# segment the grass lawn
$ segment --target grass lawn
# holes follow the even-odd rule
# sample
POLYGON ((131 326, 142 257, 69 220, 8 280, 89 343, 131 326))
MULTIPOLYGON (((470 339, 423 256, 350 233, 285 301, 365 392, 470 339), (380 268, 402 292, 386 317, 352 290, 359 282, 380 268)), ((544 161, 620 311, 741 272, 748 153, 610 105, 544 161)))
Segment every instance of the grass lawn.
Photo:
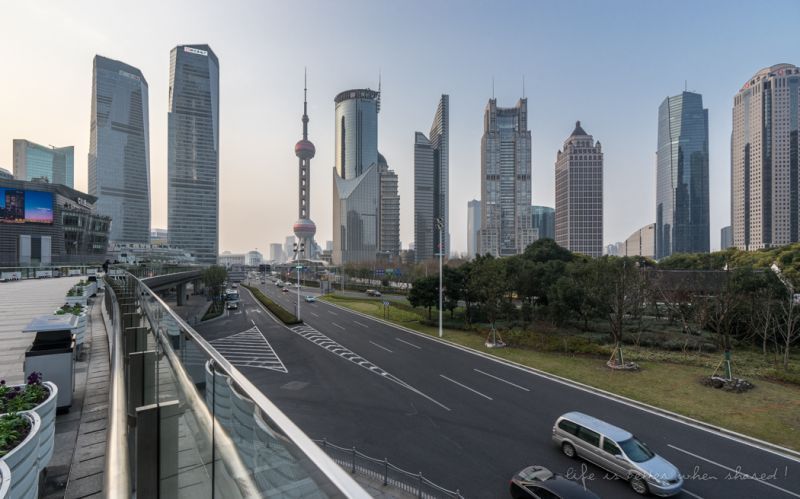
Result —
MULTIPOLYGON (((701 365, 681 364, 668 360, 652 360, 655 356, 651 349, 631 348, 626 349, 626 358, 640 364, 642 371, 627 373, 610 371, 605 365, 607 358, 562 354, 515 348, 487 349, 484 344, 484 336, 475 332, 445 329, 444 338, 452 342, 636 400, 693 418, 796 450, 800 450, 800 386, 754 378, 755 389, 743 394, 725 392, 700 385, 699 379, 710 374, 710 369, 701 365)), ((383 319, 382 301, 357 298, 345 298, 328 295, 321 299, 383 319)), ((419 324, 420 315, 417 311, 390 306, 389 319, 393 322, 426 334, 438 335, 438 328, 419 324)), ((718 357, 710 353, 709 362, 718 357)))

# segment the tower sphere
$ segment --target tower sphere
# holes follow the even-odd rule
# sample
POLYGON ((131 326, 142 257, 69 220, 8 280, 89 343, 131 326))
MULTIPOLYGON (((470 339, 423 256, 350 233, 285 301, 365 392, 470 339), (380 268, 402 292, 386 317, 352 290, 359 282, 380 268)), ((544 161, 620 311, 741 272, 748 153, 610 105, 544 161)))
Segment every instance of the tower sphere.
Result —
POLYGON ((298 158, 303 159, 312 159, 315 155, 315 147, 311 141, 304 139, 302 139, 296 143, 295 148, 295 153, 298 158))
POLYGON ((306 219, 299 219, 293 226, 293 231, 296 237, 301 240, 310 239, 315 235, 316 231, 316 227, 313 221, 306 219))

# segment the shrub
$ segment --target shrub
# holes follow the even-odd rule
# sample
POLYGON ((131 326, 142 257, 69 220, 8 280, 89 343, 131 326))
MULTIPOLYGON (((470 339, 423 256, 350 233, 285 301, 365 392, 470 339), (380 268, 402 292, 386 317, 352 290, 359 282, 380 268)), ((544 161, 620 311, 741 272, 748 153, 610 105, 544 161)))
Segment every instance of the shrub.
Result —
POLYGON ((290 325, 299 324, 303 322, 293 314, 283 308, 278 304, 269 298, 262 292, 256 288, 248 285, 242 285, 245 287, 272 313, 285 324, 290 325))
POLYGON ((223 313, 224 309, 223 303, 218 301, 214 301, 210 307, 206 311, 201 320, 204 321, 212 319, 219 316, 223 313))

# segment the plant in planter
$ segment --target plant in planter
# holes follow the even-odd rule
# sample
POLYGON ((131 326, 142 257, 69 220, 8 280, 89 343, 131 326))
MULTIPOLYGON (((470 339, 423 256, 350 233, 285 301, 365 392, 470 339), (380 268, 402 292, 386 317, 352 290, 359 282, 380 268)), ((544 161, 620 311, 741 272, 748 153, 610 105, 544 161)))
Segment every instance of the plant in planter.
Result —
POLYGON ((0 415, 0 462, 8 467, 8 480, 9 484, 8 497, 12 498, 31 499, 38 497, 39 459, 38 451, 39 439, 41 432, 41 420, 37 413, 30 411, 0 415))
POLYGON ((3 457, 20 444, 27 436, 31 428, 28 420, 21 415, 16 413, 0 415, 0 457, 3 457))
POLYGON ((6 384, 4 380, 0 380, 0 414, 7 413, 16 413, 24 411, 33 411, 39 416, 41 429, 38 441, 38 450, 37 454, 39 469, 44 469, 51 459, 54 447, 55 423, 58 388, 54 383, 43 381, 41 373, 35 372, 29 375, 25 385, 10 386, 6 384))

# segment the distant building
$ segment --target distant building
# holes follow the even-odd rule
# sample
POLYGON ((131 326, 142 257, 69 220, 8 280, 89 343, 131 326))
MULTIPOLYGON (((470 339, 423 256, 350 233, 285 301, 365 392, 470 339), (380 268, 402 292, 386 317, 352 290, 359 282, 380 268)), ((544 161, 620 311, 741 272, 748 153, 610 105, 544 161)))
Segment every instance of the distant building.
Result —
POLYGON ((102 263, 105 259, 111 219, 97 214, 95 197, 78 191, 61 184, 0 179, 0 266, 35 266, 42 265, 102 263))
POLYGON ((398 256, 401 248, 400 237, 400 199, 398 189, 398 178, 396 173, 389 168, 384 157, 379 152, 378 163, 378 172, 380 180, 380 207, 379 224, 380 232, 379 251, 382 257, 392 261, 394 257, 398 256))
POLYGON ((239 265, 243 266, 246 265, 247 255, 242 253, 243 254, 236 254, 226 251, 217 256, 216 263, 222 266, 229 267, 235 265, 239 265))
POLYGON ((328 251, 332 252, 333 248, 333 241, 331 240, 326 240, 325 245, 325 251, 328 251))
POLYGON ((12 173, 6 169, 2 168, 0 168, 0 179, 9 180, 13 179, 14 177, 12 173))
POLYGON ((256 250, 250 250, 246 255, 246 265, 255 267, 259 265, 263 262, 263 254, 256 250))
POLYGON ((150 244, 157 245, 168 245, 168 230, 159 228, 151 228, 150 233, 150 244))
POLYGON ((169 106, 168 119, 168 224, 170 244, 189 251, 197 258, 198 263, 216 263, 219 239, 219 60, 208 45, 180 45, 172 49, 170 56, 169 106))
POLYGON ((731 226, 726 226, 721 229, 721 244, 720 249, 723 250, 734 247, 733 238, 733 232, 731 226))
POLYGON ((468 258, 472 260, 479 251, 479 240, 481 225, 481 202, 477 200, 470 200, 468 204, 467 231, 467 240, 468 258))
POLYGON ((442 250, 446 256, 449 251, 449 163, 449 95, 442 95, 438 105, 430 131, 427 137, 421 132, 415 132, 414 155, 414 222, 415 256, 419 261, 430 260, 442 250), (439 240, 440 230, 435 222, 441 218, 443 226, 441 244, 439 240))
POLYGON ((604 254, 611 256, 625 256, 625 242, 617 242, 610 244, 606 245, 604 249, 604 254))
POLYGON ((492 253, 496 256, 507 256, 520 254, 535 238, 531 217, 531 197, 532 193, 531 174, 531 134, 527 122, 527 99, 521 98, 513 108, 498 108, 496 99, 491 98, 486 107, 484 117, 484 132, 481 145, 481 214, 482 218, 479 241, 479 253, 492 253))
POLYGON ((555 238, 559 245, 572 251, 595 257, 601 256, 603 251, 603 155, 600 142, 594 141, 593 137, 585 132, 578 121, 571 135, 565 140, 562 150, 558 151, 555 167, 555 194, 556 200, 555 215, 556 219, 555 238))
POLYGON ((295 241, 295 236, 288 236, 285 238, 284 249, 284 261, 287 261, 295 259, 294 248, 295 241))
POLYGON ((118 243, 110 242, 108 250, 108 257, 113 263, 114 261, 133 264, 147 262, 178 264, 194 264, 196 260, 190 253, 179 248, 175 248, 165 244, 118 243))
POLYGON ((532 227, 538 230, 538 239, 555 239, 555 209, 550 207, 533 205, 532 208, 532 227))
POLYGON ((151 218, 150 204, 149 135, 149 87, 142 73, 139 69, 122 62, 96 55, 93 62, 92 96, 90 126, 90 144, 88 157, 89 193, 98 197, 97 206, 99 213, 112 217, 110 237, 111 241, 148 244, 151 218))
POLYGON ((731 144, 731 220, 734 246, 743 250, 754 250, 784 245, 800 241, 800 137, 800 122, 800 68, 790 64, 778 64, 761 70, 745 83, 734 98, 731 144))
POLYGON ((625 251, 624 256, 641 256, 654 259, 656 250, 656 224, 652 223, 645 226, 634 232, 625 242, 625 251))
POLYGON ((709 169, 708 110, 703 108, 702 95, 685 91, 678 95, 666 98, 659 107, 656 185, 656 239, 657 257, 662 258, 675 253, 687 253, 708 252, 710 248, 709 203, 709 169))
POLYGON ((13 177, 18 180, 28 181, 45 178, 49 183, 65 185, 70 188, 74 187, 74 146, 56 148, 43 146, 23 139, 13 139, 13 177))

